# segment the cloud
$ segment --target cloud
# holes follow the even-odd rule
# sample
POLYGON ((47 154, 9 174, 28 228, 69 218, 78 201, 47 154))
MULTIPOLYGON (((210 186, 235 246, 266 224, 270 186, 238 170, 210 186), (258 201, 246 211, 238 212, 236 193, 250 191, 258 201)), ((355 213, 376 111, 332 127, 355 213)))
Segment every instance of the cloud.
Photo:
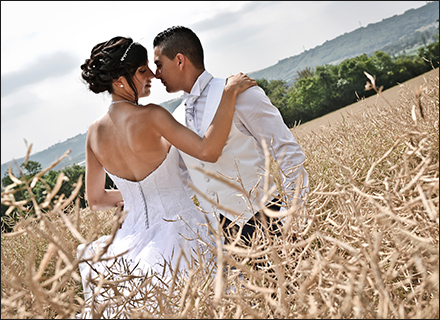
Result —
POLYGON ((273 5, 277 3, 277 1, 271 1, 269 2, 254 2, 245 4, 242 8, 237 11, 226 11, 218 13, 214 17, 200 21, 191 25, 191 28, 195 30, 201 30, 205 32, 215 29, 221 29, 226 26, 230 27, 234 24, 238 23, 242 20, 244 15, 251 13, 253 11, 258 10, 264 7, 273 5))
POLYGON ((4 129, 8 131, 13 129, 17 121, 22 121, 22 119, 26 119, 36 108, 36 106, 43 102, 38 96, 38 95, 28 90, 17 90, 16 94, 13 94, 6 98, 2 98, 1 118, 1 122, 2 130, 4 129))
POLYGON ((75 68, 78 68, 79 62, 79 58, 69 52, 59 51, 47 55, 41 56, 29 66, 25 67, 18 71, 11 72, 1 76, 1 97, 4 97, 16 91, 25 86, 39 82, 49 78, 61 76, 70 72, 75 68))

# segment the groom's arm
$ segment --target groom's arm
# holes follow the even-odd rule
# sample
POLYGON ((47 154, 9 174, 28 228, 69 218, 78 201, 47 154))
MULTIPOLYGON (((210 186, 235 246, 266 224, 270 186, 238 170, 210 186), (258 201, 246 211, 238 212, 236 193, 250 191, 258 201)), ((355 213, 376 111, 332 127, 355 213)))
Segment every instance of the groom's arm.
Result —
POLYGON ((235 120, 235 124, 239 130, 246 134, 252 135, 262 147, 262 139, 266 141, 272 156, 277 160, 286 176, 285 186, 286 190, 293 189, 296 185, 295 183, 300 174, 303 174, 304 181, 303 186, 308 185, 308 175, 304 168, 305 155, 301 147, 295 139, 292 133, 285 124, 279 110, 272 104, 262 88, 258 87, 252 87, 240 94, 237 98, 235 111, 239 121, 235 120))

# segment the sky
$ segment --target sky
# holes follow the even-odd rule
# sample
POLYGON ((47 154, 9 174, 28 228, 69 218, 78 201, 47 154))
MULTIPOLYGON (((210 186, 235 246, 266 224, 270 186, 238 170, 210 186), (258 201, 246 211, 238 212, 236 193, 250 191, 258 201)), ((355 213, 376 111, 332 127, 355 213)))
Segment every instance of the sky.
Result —
MULTIPOLYGON (((182 25, 190 28, 199 36, 204 49, 206 70, 215 76, 224 78, 239 72, 248 73, 269 67, 281 60, 301 53, 351 31, 425 5, 425 1, 163 1, 1 1, 1 163, 26 156, 27 145, 33 144, 31 155, 87 131, 89 125, 107 111, 111 98, 107 93, 95 94, 88 90, 81 78, 80 66, 89 55, 93 46, 116 36, 129 37, 147 47, 150 67, 155 73, 152 41, 158 33, 173 25, 182 25)), ((182 92, 168 94, 159 80, 153 79, 150 97, 140 99, 140 103, 161 103, 181 96, 182 92)))

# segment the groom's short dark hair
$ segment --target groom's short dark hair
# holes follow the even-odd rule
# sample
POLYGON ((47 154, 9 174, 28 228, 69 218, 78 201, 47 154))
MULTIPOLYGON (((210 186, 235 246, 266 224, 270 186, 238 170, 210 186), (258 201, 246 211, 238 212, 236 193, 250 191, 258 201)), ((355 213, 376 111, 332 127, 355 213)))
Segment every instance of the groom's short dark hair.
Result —
POLYGON ((192 63, 197 68, 204 69, 204 55, 202 46, 200 41, 196 34, 189 28, 181 26, 173 26, 161 32, 154 38, 153 47, 161 46, 163 54, 171 60, 179 53, 185 55, 192 63))

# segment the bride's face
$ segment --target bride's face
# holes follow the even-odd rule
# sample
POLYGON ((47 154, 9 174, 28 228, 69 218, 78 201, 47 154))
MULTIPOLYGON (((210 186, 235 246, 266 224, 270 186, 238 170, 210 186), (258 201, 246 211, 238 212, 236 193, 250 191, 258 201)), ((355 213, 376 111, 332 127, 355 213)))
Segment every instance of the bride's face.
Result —
POLYGON ((149 96, 151 92, 151 79, 155 77, 148 65, 148 59, 145 65, 139 67, 133 77, 133 80, 137 90, 139 97, 140 98, 149 96))

